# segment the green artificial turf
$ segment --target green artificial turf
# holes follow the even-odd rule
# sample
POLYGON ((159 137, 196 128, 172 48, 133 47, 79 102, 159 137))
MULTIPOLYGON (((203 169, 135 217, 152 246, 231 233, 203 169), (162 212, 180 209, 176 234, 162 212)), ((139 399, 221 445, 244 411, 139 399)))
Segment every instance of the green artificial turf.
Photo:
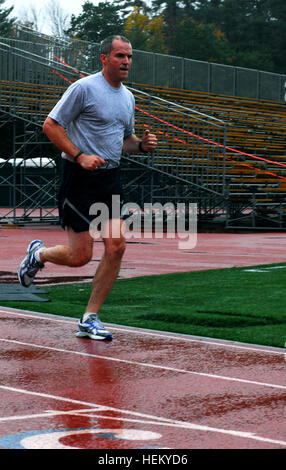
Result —
MULTIPOLYGON (((151 329, 265 345, 284 347, 286 339, 286 265, 270 265, 264 266, 201 271, 151 276, 117 280, 100 312, 100 319, 105 322, 151 329)), ((29 310, 79 318, 83 312, 91 290, 91 284, 84 283, 62 286, 44 287, 47 292, 44 296, 51 302, 1 302, 2 305, 29 310)))

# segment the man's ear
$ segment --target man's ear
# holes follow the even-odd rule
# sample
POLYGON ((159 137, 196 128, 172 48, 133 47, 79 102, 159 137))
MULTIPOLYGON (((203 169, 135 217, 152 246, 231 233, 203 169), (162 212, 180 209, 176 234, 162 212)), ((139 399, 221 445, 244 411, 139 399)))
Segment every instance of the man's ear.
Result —
POLYGON ((106 65, 107 61, 107 55, 105 54, 101 54, 100 57, 101 61, 103 65, 106 65))

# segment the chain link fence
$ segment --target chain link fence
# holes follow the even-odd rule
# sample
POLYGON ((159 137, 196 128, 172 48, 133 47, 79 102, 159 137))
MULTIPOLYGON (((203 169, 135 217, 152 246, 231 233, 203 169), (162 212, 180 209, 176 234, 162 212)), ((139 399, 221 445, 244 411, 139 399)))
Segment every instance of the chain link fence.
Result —
MULTIPOLYGON (((229 95, 253 99, 271 100, 281 102, 286 102, 286 75, 220 64, 149 52, 133 50, 134 59, 133 64, 129 77, 130 82, 156 86, 161 86, 203 92, 229 95)), ((92 73, 102 68, 99 55, 99 44, 78 40, 65 40, 18 29, 16 34, 19 39, 0 39, 1 41, 22 49, 26 49, 39 55, 51 58, 55 55, 62 58, 68 63, 79 70, 83 70, 92 73)))

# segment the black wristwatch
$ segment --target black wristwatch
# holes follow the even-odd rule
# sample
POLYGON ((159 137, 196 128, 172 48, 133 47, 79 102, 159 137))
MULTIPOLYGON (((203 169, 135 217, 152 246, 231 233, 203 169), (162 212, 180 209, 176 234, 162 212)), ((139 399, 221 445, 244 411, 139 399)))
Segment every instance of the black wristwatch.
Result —
POLYGON ((78 152, 78 153, 73 159, 74 162, 76 162, 80 155, 84 153, 85 152, 82 151, 78 152))
POLYGON ((145 151, 142 146, 142 140, 140 140, 139 143, 138 147, 140 151, 140 152, 145 153, 149 153, 145 151))

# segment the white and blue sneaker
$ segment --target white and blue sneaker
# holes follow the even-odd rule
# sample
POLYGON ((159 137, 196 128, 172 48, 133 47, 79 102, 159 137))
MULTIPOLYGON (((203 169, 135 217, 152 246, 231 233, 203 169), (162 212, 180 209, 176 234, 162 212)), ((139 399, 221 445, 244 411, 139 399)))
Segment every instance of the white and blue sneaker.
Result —
POLYGON ((21 285, 25 287, 29 287, 32 283, 36 275, 39 270, 44 268, 44 264, 41 262, 36 260, 34 255, 36 251, 40 248, 44 248, 46 246, 39 240, 33 240, 29 245, 27 251, 27 255, 22 261, 19 266, 18 271, 18 278, 21 285))
POLYGON ((85 321, 83 321, 83 317, 78 323, 78 329, 75 335, 80 338, 83 337, 88 337, 95 340, 112 340, 112 334, 106 330, 104 326, 96 314, 89 314, 85 321))

